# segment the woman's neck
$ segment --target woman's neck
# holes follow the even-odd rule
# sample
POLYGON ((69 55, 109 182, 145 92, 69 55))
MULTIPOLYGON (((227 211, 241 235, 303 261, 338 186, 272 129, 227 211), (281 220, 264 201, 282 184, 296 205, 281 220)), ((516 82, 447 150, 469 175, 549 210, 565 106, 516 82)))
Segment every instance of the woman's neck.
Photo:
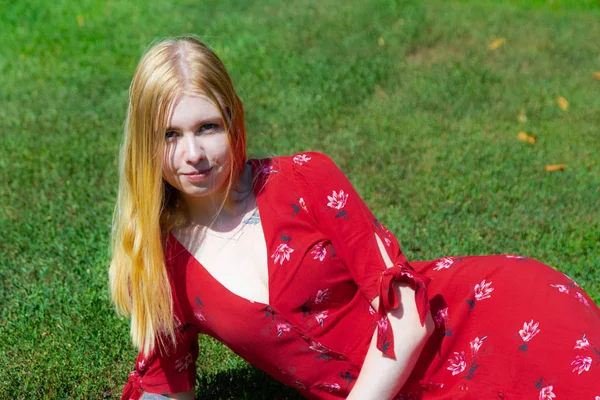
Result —
POLYGON ((248 164, 237 181, 227 192, 226 188, 213 195, 200 198, 183 198, 186 204, 188 213, 188 222, 190 225, 210 227, 212 229, 225 232, 236 227, 239 223, 238 219, 246 213, 253 202, 252 190, 252 168, 248 164))

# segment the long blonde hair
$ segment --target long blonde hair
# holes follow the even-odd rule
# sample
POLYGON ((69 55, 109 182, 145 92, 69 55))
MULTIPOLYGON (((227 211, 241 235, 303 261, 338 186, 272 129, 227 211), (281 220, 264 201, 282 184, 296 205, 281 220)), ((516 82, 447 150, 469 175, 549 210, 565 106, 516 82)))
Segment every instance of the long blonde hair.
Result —
POLYGON ((162 40, 156 44, 143 56, 136 69, 129 91, 129 103, 120 158, 120 181, 112 228, 112 257, 109 274, 112 299, 118 313, 131 318, 130 334, 134 345, 147 356, 157 344, 175 344, 175 329, 171 288, 164 262, 164 248, 168 231, 185 219, 185 208, 177 191, 162 179, 162 163, 165 133, 174 102, 185 93, 201 94, 209 98, 218 108, 228 135, 231 165, 227 188, 227 194, 242 172, 246 158, 246 137, 242 103, 236 94, 231 80, 222 62, 208 47, 192 36, 162 40))

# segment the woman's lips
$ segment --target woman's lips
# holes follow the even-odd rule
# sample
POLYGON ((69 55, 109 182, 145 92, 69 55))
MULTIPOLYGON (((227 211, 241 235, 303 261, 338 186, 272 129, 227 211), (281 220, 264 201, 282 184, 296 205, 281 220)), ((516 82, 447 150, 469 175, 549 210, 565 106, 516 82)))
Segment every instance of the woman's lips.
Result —
POLYGON ((212 173, 213 169, 212 167, 207 169, 187 174, 184 174, 185 178, 190 182, 193 183, 198 183, 206 180, 212 173))

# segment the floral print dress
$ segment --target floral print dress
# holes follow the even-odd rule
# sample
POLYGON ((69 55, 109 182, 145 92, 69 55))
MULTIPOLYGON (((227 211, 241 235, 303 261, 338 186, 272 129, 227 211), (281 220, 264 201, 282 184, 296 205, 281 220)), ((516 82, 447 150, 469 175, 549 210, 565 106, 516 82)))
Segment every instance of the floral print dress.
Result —
POLYGON ((576 283, 561 273, 537 261, 525 257, 509 255, 453 257, 407 263, 396 239, 372 214, 343 174, 328 157, 317 152, 250 161, 259 176, 255 191, 268 254, 269 304, 253 302, 228 291, 170 234, 165 243, 165 260, 172 287, 178 345, 144 357, 140 355, 123 393, 123 399, 137 399, 145 392, 165 394, 190 390, 195 382, 198 334, 210 335, 256 366, 283 383, 297 389, 305 397, 315 399, 345 399, 358 376, 372 337, 376 332, 378 349, 393 358, 393 332, 388 328, 387 312, 398 306, 399 300, 391 288, 394 281, 403 280, 415 290, 415 298, 422 322, 430 311, 437 326, 397 399, 555 399, 600 400, 600 310, 576 283), (379 248, 377 236, 394 264, 388 268, 379 248), (369 302, 379 296, 380 310, 374 310, 369 302))

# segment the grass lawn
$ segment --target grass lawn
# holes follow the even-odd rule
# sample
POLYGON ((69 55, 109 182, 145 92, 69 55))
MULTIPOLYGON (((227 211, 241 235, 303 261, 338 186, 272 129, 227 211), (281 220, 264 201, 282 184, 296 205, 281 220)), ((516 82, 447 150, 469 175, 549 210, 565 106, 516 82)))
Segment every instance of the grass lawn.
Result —
MULTIPOLYGON (((330 155, 347 173, 381 220, 398 236, 408 259, 431 259, 445 255, 511 253, 536 258, 570 275, 600 303, 600 72, 600 4, 593 0, 474 1, 298 0, 293 3, 271 0, 154 0, 147 5, 134 1, 61 1, 22 0, 0 4, 0 326, 0 398, 117 398, 137 355, 128 340, 128 320, 117 318, 110 304, 107 283, 110 223, 117 185, 117 156, 125 113, 128 84, 140 55, 155 38, 184 33, 198 34, 224 59, 245 104, 251 154, 259 156, 317 149, 330 155), (519 131, 537 139, 533 145, 518 138, 519 131), (565 164, 563 171, 546 172, 546 165, 565 164)), ((212 340, 201 338, 197 393, 200 398, 295 398, 294 392, 280 386, 212 340)))

